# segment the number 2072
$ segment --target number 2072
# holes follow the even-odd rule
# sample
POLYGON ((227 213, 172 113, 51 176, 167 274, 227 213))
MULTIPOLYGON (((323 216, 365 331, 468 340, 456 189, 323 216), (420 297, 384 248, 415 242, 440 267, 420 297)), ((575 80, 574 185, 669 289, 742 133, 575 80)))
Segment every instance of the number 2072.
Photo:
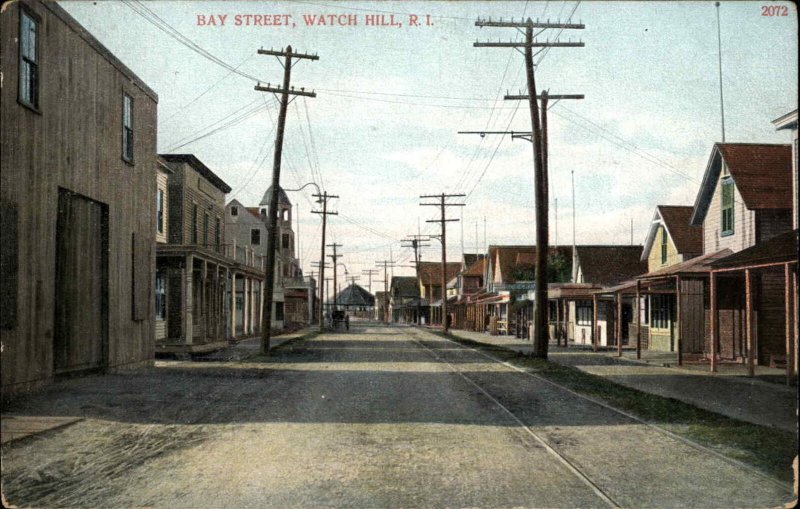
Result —
POLYGON ((773 17, 774 16, 788 16, 788 6, 783 6, 769 5, 771 6, 761 5, 761 15, 773 17))

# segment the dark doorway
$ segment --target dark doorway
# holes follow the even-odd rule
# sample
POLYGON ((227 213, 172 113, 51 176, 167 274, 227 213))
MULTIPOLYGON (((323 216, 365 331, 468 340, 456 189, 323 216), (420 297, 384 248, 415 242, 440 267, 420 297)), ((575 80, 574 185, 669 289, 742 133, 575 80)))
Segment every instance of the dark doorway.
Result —
POLYGON ((107 365, 108 305, 108 206, 64 189, 59 189, 56 241, 54 368, 56 374, 61 374, 101 368, 107 365))

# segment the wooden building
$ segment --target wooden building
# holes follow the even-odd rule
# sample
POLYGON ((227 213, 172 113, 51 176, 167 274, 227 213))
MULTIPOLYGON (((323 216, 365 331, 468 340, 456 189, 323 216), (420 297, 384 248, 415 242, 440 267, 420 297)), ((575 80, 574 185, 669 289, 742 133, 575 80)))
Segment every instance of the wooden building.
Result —
POLYGON ((4 398, 49 382, 56 376, 87 371, 111 371, 152 364, 154 345, 154 315, 152 303, 154 270, 156 171, 156 126, 157 94, 53 1, 22 0, 4 5, 0 23, 3 85, 0 89, 0 117, 4 128, 0 137, 0 188, 2 304, 0 311, 0 340, 2 344, 2 394, 4 398))
MULTIPOLYGON (((430 324, 442 324, 442 319, 441 313, 442 307, 442 299, 446 297, 446 289, 442 289, 442 266, 441 262, 424 262, 420 261, 418 265, 418 270, 417 277, 420 290, 420 298, 425 299, 428 303, 428 318, 427 322, 430 324)), ((461 262, 447 262, 445 268, 445 281, 449 281, 460 272, 461 262)))
POLYGON ((646 271, 648 265, 642 259, 643 246, 634 245, 584 245, 575 247, 572 269, 572 281, 568 283, 550 285, 548 291, 551 338, 566 345, 570 341, 579 344, 589 344, 595 346, 611 346, 628 338, 615 334, 617 324, 628 323, 632 314, 632 302, 619 303, 621 313, 615 313, 615 301, 597 293, 603 287, 612 286, 636 276, 646 271))
POLYGON ((419 296, 420 289, 417 278, 413 276, 395 276, 391 278, 389 303, 392 322, 413 323, 418 323, 418 317, 422 307, 427 307, 427 301, 424 305, 419 296))
POLYGON ((678 351, 678 327, 683 329, 680 335, 683 353, 703 354, 704 323, 703 316, 705 274, 701 271, 693 271, 691 278, 682 263, 703 254, 703 226, 691 226, 690 221, 693 210, 692 206, 674 206, 658 205, 655 210, 645 242, 642 259, 647 262, 647 274, 638 277, 642 300, 634 313, 641 313, 640 325, 641 329, 641 348, 662 351, 678 351), (681 297, 681 302, 677 303, 678 293, 681 297), (679 281, 682 288, 676 288, 679 281), (680 278, 681 269, 684 277, 680 278))
MULTIPOLYGON (((792 230, 792 145, 748 144, 718 144, 713 146, 691 218, 691 224, 703 227, 704 253, 711 253, 727 248, 736 253, 756 246, 792 230)), ((710 302, 706 310, 706 352, 713 360, 743 362, 750 360, 760 364, 769 364, 774 355, 785 355, 785 272, 785 267, 778 265, 758 271, 720 271, 712 276, 714 290, 709 288, 710 302)))
POLYGON ((225 345, 228 338, 234 338, 238 329, 252 335, 260 322, 260 283, 265 277, 254 256, 244 255, 236 259, 224 241, 224 200, 231 188, 193 154, 161 154, 161 158, 173 173, 168 176, 168 242, 156 246, 158 276, 164 280, 165 306, 165 336, 156 342, 156 351, 160 353, 193 352, 209 351, 225 345), (229 290, 238 286, 240 281, 252 282, 244 285, 239 299, 229 290), (241 330, 238 325, 237 316, 241 317, 241 330), (237 315, 236 310, 243 310, 243 314, 237 315))

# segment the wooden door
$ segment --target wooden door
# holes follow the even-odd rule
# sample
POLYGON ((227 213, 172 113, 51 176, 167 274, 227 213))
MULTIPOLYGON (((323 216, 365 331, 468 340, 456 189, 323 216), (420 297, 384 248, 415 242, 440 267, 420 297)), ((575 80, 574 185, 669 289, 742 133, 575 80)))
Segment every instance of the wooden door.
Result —
POLYGON ((107 364, 107 310, 108 262, 107 258, 108 232, 107 206, 66 190, 59 190, 56 241, 56 296, 54 350, 54 369, 57 374, 103 367, 107 364))

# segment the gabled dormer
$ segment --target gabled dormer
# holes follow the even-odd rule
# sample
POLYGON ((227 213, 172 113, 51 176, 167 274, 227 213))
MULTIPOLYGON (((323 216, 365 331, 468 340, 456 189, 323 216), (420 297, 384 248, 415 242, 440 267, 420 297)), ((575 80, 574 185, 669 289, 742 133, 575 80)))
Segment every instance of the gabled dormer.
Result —
POLYGON ((696 199, 690 223, 695 226, 703 226, 703 252, 709 253, 728 248, 735 252, 740 251, 791 229, 792 189, 791 177, 792 167, 790 145, 729 143, 717 143, 713 147, 699 192, 696 199))

